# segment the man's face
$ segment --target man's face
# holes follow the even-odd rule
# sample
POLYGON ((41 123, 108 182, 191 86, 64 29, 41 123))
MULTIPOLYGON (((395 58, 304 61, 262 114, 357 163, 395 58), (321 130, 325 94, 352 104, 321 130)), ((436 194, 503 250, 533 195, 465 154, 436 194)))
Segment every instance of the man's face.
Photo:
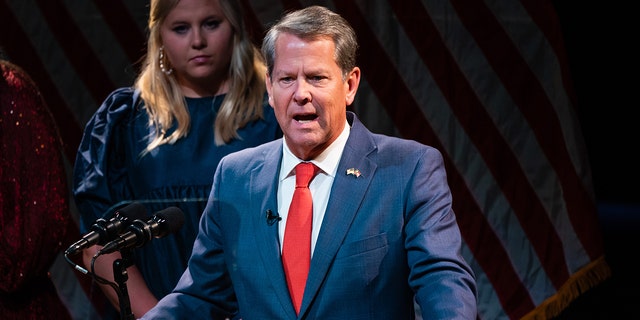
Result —
POLYGON ((288 146, 296 156, 304 160, 310 160, 319 154, 336 139, 343 130, 346 120, 346 107, 353 102, 360 79, 360 70, 356 66, 348 75, 347 80, 343 79, 342 72, 335 60, 335 46, 331 38, 320 38, 312 40, 304 40, 290 34, 285 33, 280 35, 276 43, 274 66, 272 76, 267 75, 266 83, 270 104, 274 109, 278 121, 284 133, 288 146))

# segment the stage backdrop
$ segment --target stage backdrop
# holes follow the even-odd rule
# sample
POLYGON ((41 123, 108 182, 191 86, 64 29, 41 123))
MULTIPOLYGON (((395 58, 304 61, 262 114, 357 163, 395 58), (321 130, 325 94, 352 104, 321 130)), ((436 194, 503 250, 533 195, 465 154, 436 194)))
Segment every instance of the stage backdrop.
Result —
MULTIPOLYGON (((603 259, 603 245, 597 218, 590 167, 576 114, 576 104, 557 15, 551 2, 546 0, 504 0, 482 1, 443 0, 336 1, 242 0, 247 9, 247 21, 258 44, 266 27, 286 10, 314 4, 325 5, 343 15, 356 29, 361 46, 358 61, 362 69, 363 83, 352 108, 373 131, 415 140, 436 147, 443 153, 453 194, 454 207, 464 240, 464 254, 476 273, 479 287, 479 319, 547 318, 556 315, 581 293, 609 277, 610 271, 603 259)), ((108 93, 117 87, 131 84, 139 67, 138 61, 144 55, 148 1, 108 0, 4 0, 0 5, 0 43, 13 61, 27 70, 39 85, 61 128, 68 160, 73 161, 84 125, 108 93)), ((86 319, 95 312, 80 285, 83 275, 73 270, 62 260, 51 270, 77 319, 86 319)))

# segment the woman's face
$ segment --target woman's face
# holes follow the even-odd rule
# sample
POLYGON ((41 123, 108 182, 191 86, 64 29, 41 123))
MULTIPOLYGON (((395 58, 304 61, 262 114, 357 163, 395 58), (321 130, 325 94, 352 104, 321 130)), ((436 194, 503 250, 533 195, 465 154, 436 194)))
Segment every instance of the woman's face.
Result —
POLYGON ((162 42, 169 67, 173 69, 176 78, 182 89, 184 95, 192 97, 211 96, 219 93, 226 92, 225 84, 233 50, 233 29, 223 12, 218 0, 180 0, 177 5, 167 16, 160 28, 162 42))

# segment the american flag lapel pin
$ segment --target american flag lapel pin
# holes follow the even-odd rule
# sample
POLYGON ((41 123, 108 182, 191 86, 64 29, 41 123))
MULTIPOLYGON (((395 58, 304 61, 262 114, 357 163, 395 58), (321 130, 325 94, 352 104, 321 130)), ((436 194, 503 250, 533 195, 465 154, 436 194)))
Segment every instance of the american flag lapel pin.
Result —
POLYGON ((346 174, 349 175, 354 175, 356 178, 360 176, 361 175, 361 171, 360 173, 359 169, 354 168, 350 168, 346 170, 346 174))

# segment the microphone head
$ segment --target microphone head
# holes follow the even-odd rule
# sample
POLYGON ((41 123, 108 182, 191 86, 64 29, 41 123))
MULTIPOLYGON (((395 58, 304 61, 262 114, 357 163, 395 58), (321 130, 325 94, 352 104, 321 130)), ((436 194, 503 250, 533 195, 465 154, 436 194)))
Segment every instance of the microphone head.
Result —
POLYGON ((119 209, 114 213, 112 218, 108 221, 102 218, 98 219, 91 228, 91 231, 86 234, 78 241, 73 244, 65 251, 65 255, 74 255, 84 249, 96 244, 103 245, 113 240, 122 232, 124 228, 131 225, 134 221, 144 219, 147 215, 147 211, 145 206, 137 202, 134 202, 124 207, 119 209))
POLYGON ((107 242, 111 241, 121 233, 123 229, 132 224, 136 220, 141 219, 145 219, 147 215, 147 211, 145 206, 137 202, 134 202, 117 210, 109 221, 102 219, 98 219, 91 229, 94 233, 90 235, 92 237, 91 242, 95 244, 103 245, 107 242))
POLYGON ((138 202, 134 202, 126 206, 117 210, 114 215, 118 220, 123 221, 132 221, 140 219, 145 219, 147 215, 147 211, 145 206, 138 202))
POLYGON ((182 210, 176 207, 169 207, 160 211, 155 214, 154 219, 162 226, 162 230, 155 236, 158 237, 162 237, 168 234, 175 232, 183 226, 185 218, 182 210))
POLYGON ((105 245, 97 254, 98 255, 111 253, 118 250, 141 247, 154 238, 160 238, 176 231, 184 224, 185 217, 183 211, 176 207, 170 207, 156 213, 150 220, 146 221, 137 219, 129 226, 128 231, 122 234, 115 239, 105 245))

